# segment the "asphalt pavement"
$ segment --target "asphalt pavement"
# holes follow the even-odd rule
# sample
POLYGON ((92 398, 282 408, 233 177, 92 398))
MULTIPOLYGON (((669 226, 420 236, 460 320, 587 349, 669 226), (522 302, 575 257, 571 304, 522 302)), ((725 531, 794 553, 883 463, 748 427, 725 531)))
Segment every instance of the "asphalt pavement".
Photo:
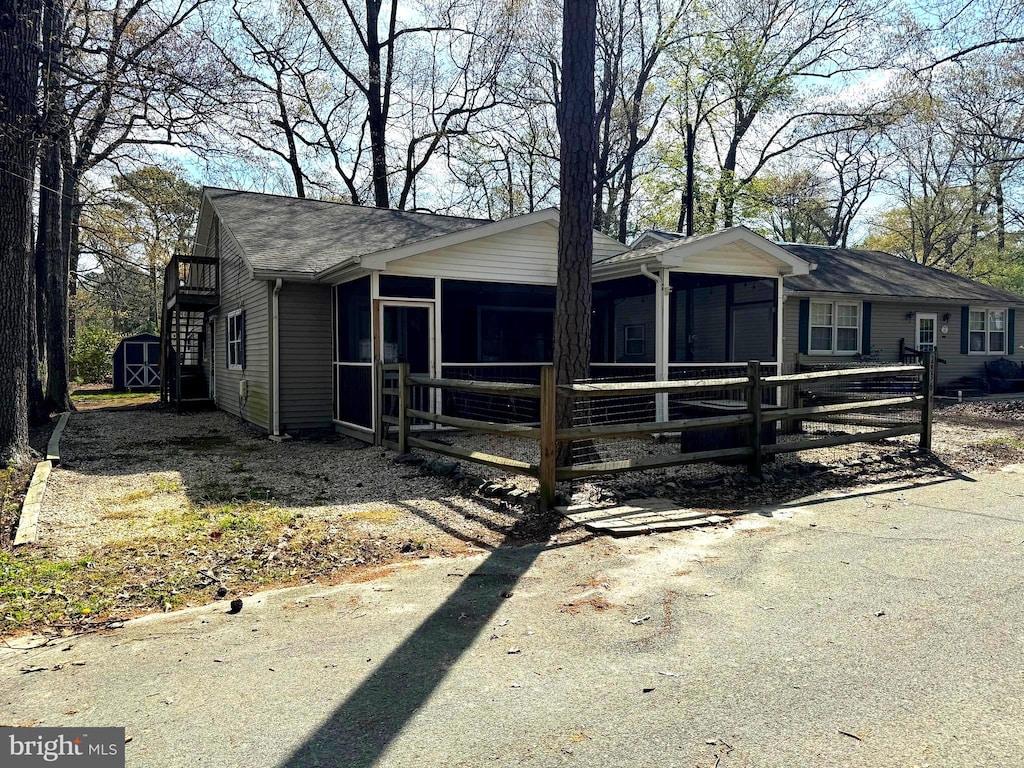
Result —
POLYGON ((309 766, 543 766, 751 768, 1024 765, 1024 466, 968 478, 801 501, 735 518, 727 527, 627 539, 602 539, 502 549, 469 559, 418 561, 362 583, 280 590, 247 598, 236 616, 224 603, 136 620, 119 629, 36 648, 0 648, 0 724, 124 726, 131 739, 126 748, 128 766, 304 767, 309 766))

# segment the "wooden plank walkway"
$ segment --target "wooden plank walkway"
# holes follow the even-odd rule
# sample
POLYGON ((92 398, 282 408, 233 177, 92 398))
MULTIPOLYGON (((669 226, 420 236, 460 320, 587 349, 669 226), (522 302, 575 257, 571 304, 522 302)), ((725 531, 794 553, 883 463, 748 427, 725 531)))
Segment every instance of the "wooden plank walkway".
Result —
POLYGON ((612 506, 577 505, 556 507, 556 511, 568 519, 594 532, 615 535, 632 535, 677 530, 691 527, 721 523, 727 520, 725 516, 707 513, 684 507, 669 499, 649 497, 638 499, 612 506))

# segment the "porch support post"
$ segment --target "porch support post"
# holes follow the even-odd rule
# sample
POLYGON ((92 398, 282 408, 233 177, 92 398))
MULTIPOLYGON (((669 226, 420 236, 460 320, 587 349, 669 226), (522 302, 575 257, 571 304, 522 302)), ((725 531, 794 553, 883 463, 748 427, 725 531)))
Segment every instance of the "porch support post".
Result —
POLYGON ((786 372, 783 370, 784 350, 784 304, 785 298, 783 280, 781 274, 777 279, 776 320, 776 339, 775 360, 777 364, 776 375, 782 375, 786 372))
MULTIPOLYGON (((655 359, 656 381, 667 381, 669 377, 669 334, 670 312, 670 274, 668 269, 663 269, 659 274, 659 279, 656 285, 655 309, 656 315, 655 331, 656 339, 655 359)), ((656 395, 656 421, 669 421, 668 396, 665 392, 656 395)))

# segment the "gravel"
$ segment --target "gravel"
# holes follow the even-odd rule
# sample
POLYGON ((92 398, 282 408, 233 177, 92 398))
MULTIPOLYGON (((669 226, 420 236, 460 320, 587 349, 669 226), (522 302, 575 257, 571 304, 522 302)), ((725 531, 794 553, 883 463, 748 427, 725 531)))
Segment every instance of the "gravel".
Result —
POLYGON ((63 465, 52 473, 40 522, 41 542, 63 558, 110 543, 158 533, 163 520, 188 508, 240 502, 262 502, 311 521, 329 519, 357 527, 364 537, 386 536, 398 549, 409 540, 417 543, 417 550, 450 554, 474 548, 497 546, 510 536, 529 536, 525 501, 486 499, 472 493, 481 481, 458 470, 444 477, 415 465, 396 463, 394 453, 346 438, 273 442, 253 428, 222 411, 179 415, 150 406, 78 412, 72 416, 62 442, 63 465))

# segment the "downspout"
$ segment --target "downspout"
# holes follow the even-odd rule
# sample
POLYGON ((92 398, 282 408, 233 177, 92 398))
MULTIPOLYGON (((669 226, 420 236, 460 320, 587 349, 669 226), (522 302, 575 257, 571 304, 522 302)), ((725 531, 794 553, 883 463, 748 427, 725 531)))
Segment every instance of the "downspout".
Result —
MULTIPOLYGON (((656 316, 656 351, 655 360, 656 374, 655 378, 659 381, 667 381, 669 377, 668 363, 669 357, 669 339, 670 303, 668 299, 672 290, 668 276, 667 270, 657 274, 650 271, 646 264, 640 264, 641 273, 655 282, 657 286, 655 310, 656 316)), ((668 394, 663 393, 655 395, 656 421, 668 421, 668 394)))
POLYGON ((272 385, 273 389, 272 406, 273 410, 272 427, 272 438, 280 439, 280 398, 279 393, 280 383, 279 344, 280 340, 279 313, 279 294, 283 285, 283 281, 280 277, 275 280, 272 296, 272 385))

